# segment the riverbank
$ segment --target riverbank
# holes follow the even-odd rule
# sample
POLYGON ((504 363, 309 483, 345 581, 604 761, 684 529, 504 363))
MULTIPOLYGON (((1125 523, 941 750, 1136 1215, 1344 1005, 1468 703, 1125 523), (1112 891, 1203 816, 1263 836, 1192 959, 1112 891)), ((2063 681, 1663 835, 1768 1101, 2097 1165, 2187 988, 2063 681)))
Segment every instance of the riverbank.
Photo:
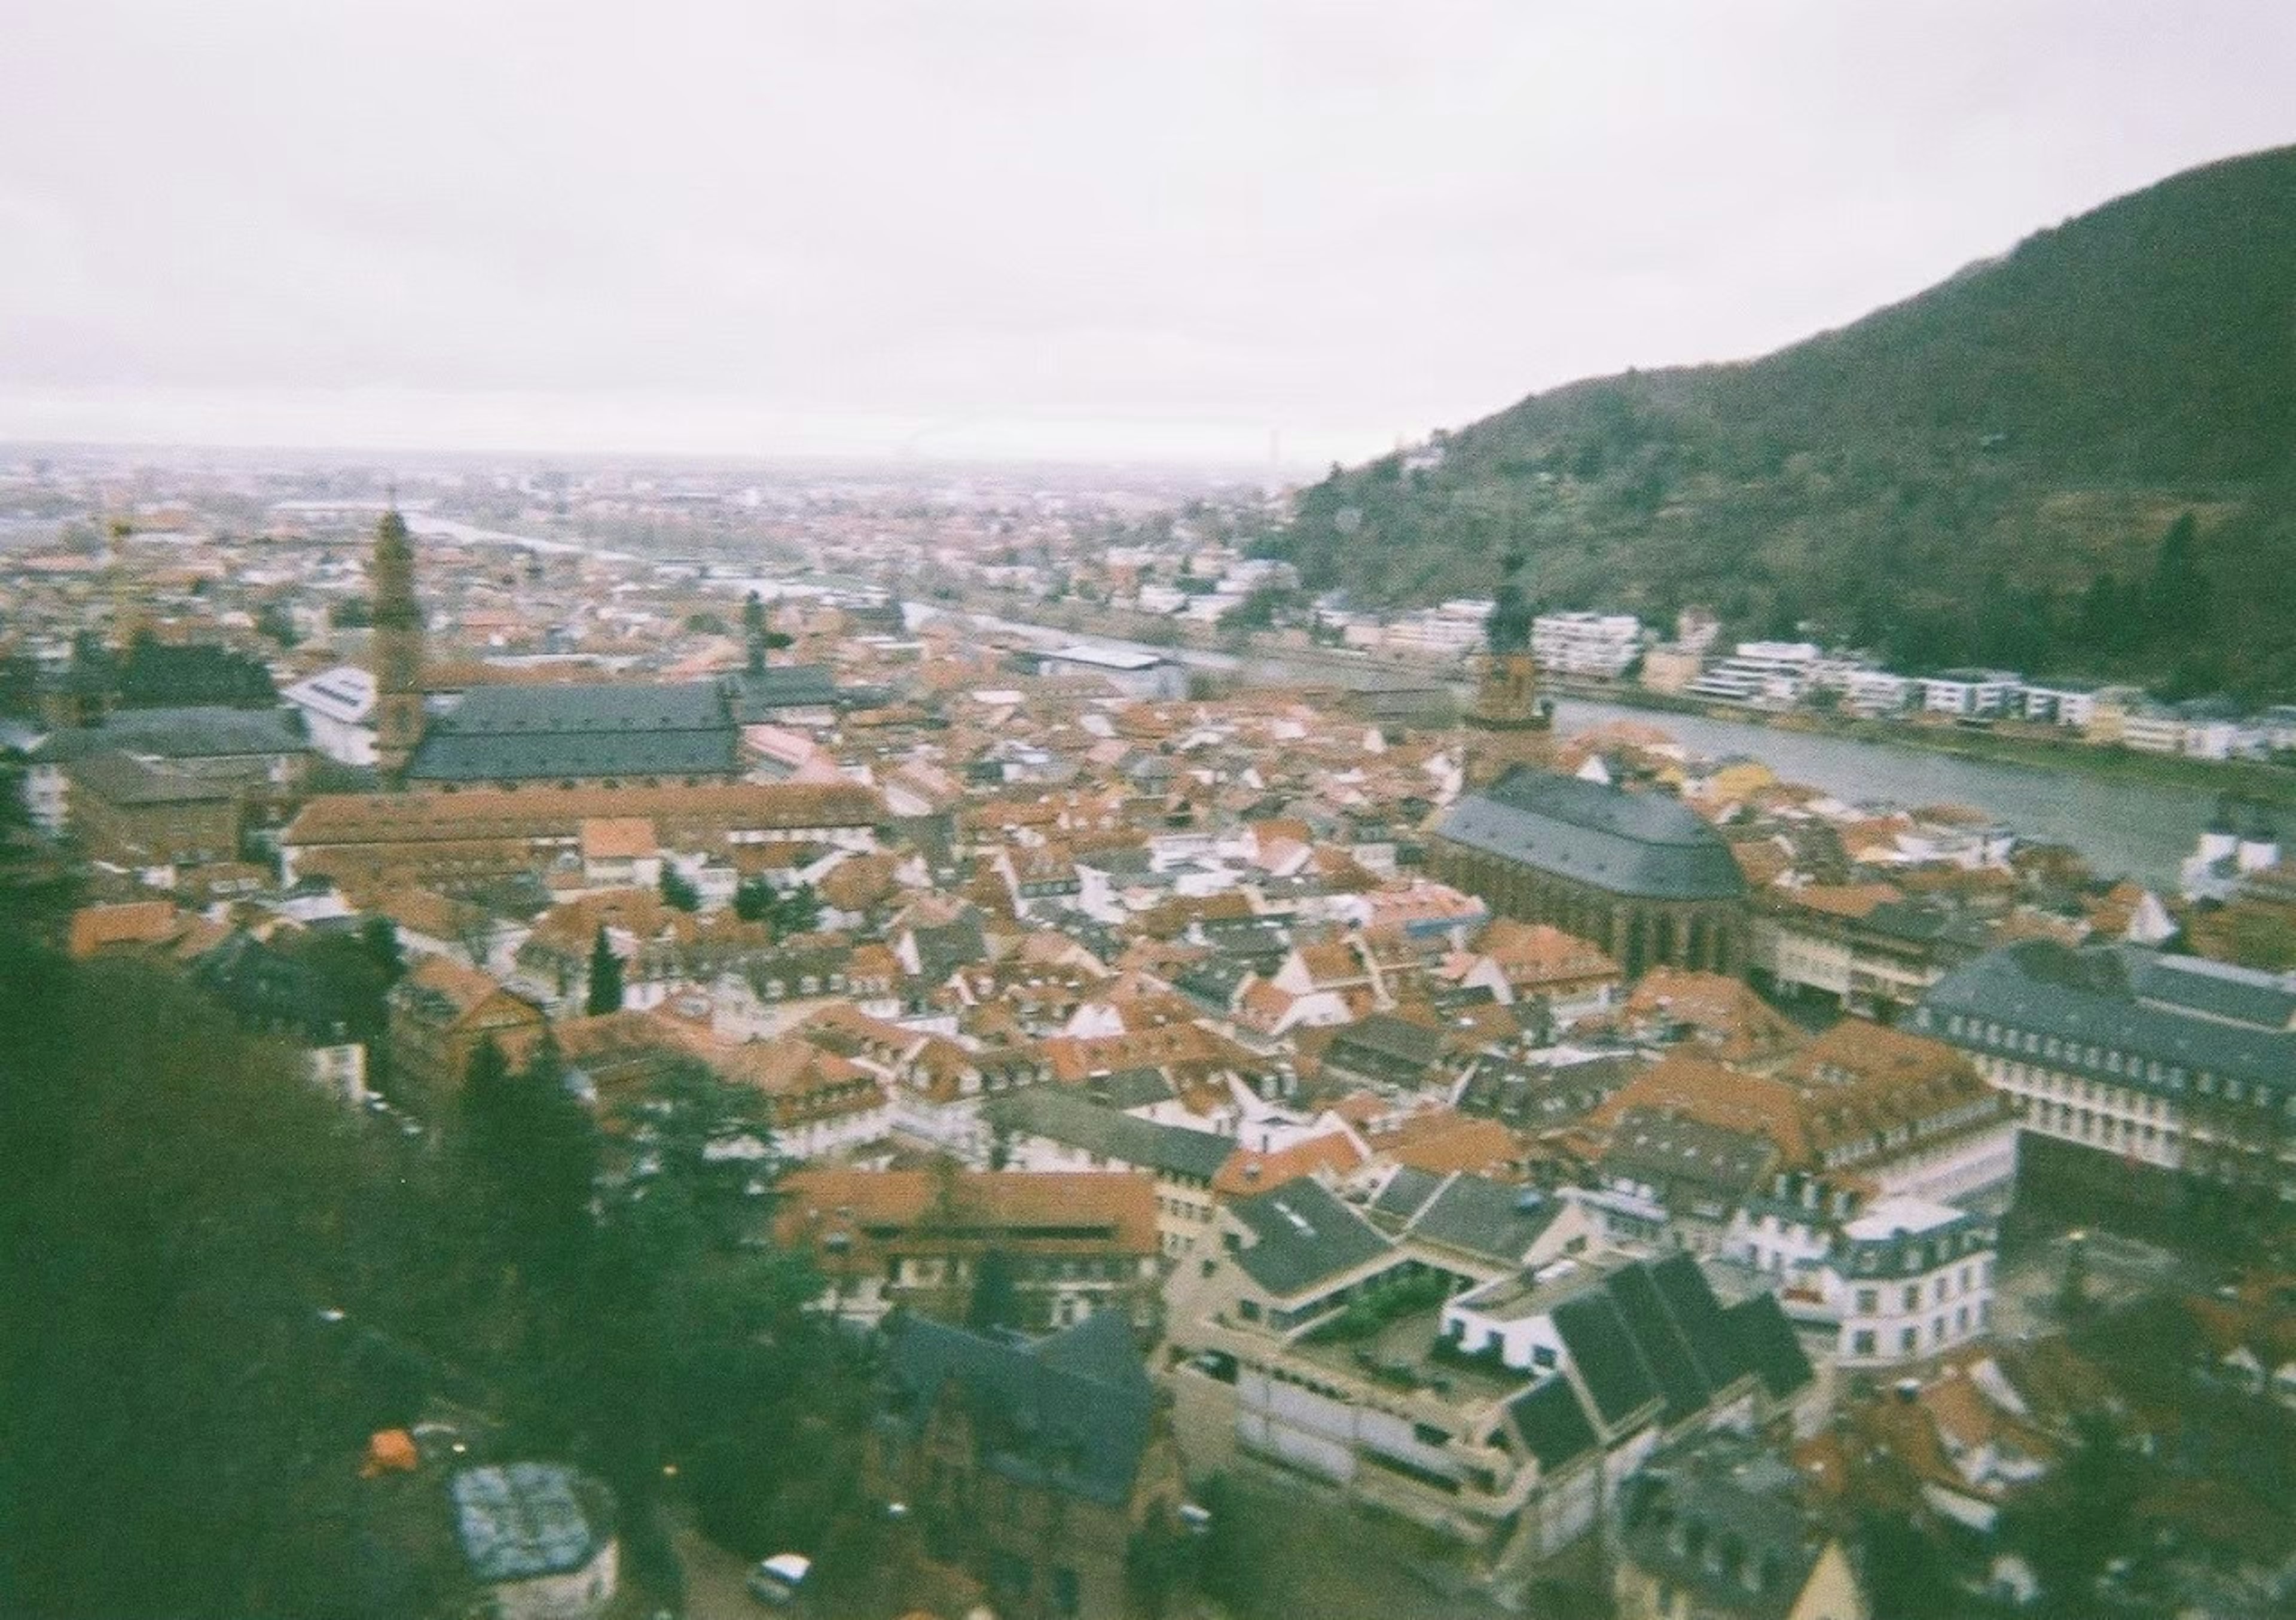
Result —
MULTIPOLYGON (((1556 682, 1557 723, 1566 733, 1645 718, 1700 756, 1759 758, 1786 780, 1807 784, 1851 802, 1882 805, 1966 804, 1984 810, 2032 842, 2064 844, 2079 851, 2098 873, 2171 886, 2219 796, 2227 793, 2296 808, 2296 774, 2280 767, 2157 756, 2051 739, 1803 712, 1780 714, 1588 681, 1556 682)), ((1123 635, 1104 615, 1068 614, 1058 627, 1019 616, 989 621, 1041 636, 1078 636, 1161 652, 1218 680, 1249 685, 1442 687, 1464 695, 1467 672, 1459 664, 1402 666, 1331 649, 1279 646, 1272 637, 1226 637, 1220 651, 1167 634, 1150 645, 1123 635)), ((983 612, 988 604, 976 602, 936 611, 983 612)))
POLYGON ((1694 700, 1627 686, 1557 682, 1554 689, 1562 695, 1659 713, 1693 714, 1793 734, 1832 737, 2056 774, 2073 773, 2107 782, 2121 782, 2208 794, 2226 794, 2281 808, 2296 809, 2296 769, 2258 761, 2213 761, 2146 752, 2064 736, 1826 715, 1801 710, 1781 712, 1694 700))

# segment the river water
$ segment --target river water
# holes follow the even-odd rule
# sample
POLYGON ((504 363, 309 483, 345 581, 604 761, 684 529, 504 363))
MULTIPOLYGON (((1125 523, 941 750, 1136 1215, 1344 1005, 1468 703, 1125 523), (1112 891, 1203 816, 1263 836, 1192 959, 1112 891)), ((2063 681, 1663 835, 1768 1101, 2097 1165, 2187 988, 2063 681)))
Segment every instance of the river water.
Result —
POLYGON ((1741 754, 1760 761, 1785 780, 1817 786, 1848 801, 1907 807, 1942 803, 1966 804, 1995 816, 2026 841, 2062 843, 2079 851, 2100 876, 2130 876, 2154 886, 2171 885, 2215 804, 2209 792, 2111 780, 1996 761, 1964 759, 1913 748, 1793 731, 1704 715, 1660 712, 1590 701, 1563 698, 1557 705, 1557 728, 1571 733, 1617 719, 1663 729, 1698 754, 1718 757, 1741 754))
MULTIPOLYGON (((2079 851, 2102 877, 2132 876, 2155 888, 2174 888, 2180 862, 2191 853, 2215 802, 2209 792, 2112 780, 1995 761, 1966 759, 1912 748, 1776 728, 1745 721, 1568 698, 1557 702, 1556 726, 1567 734, 1620 719, 1663 730, 1701 756, 1748 756, 1765 763, 1783 779, 1819 788, 1849 802, 1909 808, 1944 803, 1968 805, 1997 818, 2025 841, 2063 844, 2079 851)), ((1199 667, 1234 670, 1240 662, 1231 655, 1195 649, 1152 647, 1099 636, 1078 637, 1043 627, 977 615, 981 622, 1047 639, 1079 640, 1163 654, 1199 667)), ((1332 678, 1329 668, 1287 670, 1280 658, 1251 661, 1251 668, 1308 681, 1332 678)))

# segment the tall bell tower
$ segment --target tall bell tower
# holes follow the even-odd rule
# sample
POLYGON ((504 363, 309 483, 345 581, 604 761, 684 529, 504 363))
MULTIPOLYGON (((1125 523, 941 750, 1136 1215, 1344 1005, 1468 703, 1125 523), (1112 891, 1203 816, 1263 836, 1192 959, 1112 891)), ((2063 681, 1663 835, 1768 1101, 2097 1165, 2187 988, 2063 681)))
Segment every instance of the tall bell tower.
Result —
POLYGON ((424 714, 421 687, 423 625, 415 591, 411 535, 395 506, 378 523, 372 565, 374 595, 372 665, 377 690, 377 767, 384 787, 393 790, 404 787, 406 769, 422 735, 424 714))
POLYGON ((1502 563, 1502 579, 1487 626, 1476 693, 1467 716, 1466 775, 1469 786, 1484 787, 1517 764, 1546 764, 1551 758, 1552 704, 1539 695, 1537 666, 1530 649, 1533 613, 1519 578, 1527 560, 1520 551, 1510 551, 1502 563))

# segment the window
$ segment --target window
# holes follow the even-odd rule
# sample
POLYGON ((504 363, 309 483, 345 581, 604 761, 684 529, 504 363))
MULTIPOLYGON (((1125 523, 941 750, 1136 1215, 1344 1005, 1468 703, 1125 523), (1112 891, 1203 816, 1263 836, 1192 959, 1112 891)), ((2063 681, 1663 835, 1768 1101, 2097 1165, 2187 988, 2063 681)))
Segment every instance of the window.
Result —
POLYGON ((1902 1309, 1907 1312, 1917 1311, 1921 1303, 1919 1285, 1909 1285, 1903 1288, 1902 1309))
POLYGON ((1915 1328, 1908 1327, 1900 1330, 1898 1349, 1900 1353, 1909 1355, 1915 1353, 1918 1347, 1918 1331, 1915 1328))
POLYGON ((1856 1292, 1856 1307, 1857 1314, 1869 1316, 1879 1312, 1878 1289, 1862 1288, 1856 1292))
POLYGON ((1876 1353, 1876 1336, 1873 1330, 1859 1330, 1852 1335, 1852 1355, 1859 1357, 1873 1357, 1876 1353))

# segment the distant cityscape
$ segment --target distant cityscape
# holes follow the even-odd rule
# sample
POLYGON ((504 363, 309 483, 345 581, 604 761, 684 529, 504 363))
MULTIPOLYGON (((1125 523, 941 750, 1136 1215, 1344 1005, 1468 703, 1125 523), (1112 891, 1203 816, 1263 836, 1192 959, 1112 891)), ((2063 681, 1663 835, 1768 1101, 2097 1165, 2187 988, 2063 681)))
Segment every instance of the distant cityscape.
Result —
MULTIPOLYGON (((136 985, 236 1054, 149 1083, 288 1090, 373 1155, 336 1193, 438 1176, 500 1217, 471 1249, 500 1279, 318 1356, 357 1421, 307 1446, 294 1579, 340 1569, 342 1613, 903 1616, 1407 1612, 1699 1616, 2271 1612, 2296 1570, 2290 1525, 2217 1507, 2296 1459, 2296 881, 2274 794, 2239 777, 2194 818, 2176 883, 2109 868, 1992 810, 1793 782, 1746 746, 1702 753, 1657 710, 1570 726, 1558 693, 1661 699, 1690 711, 2038 732, 2259 769, 2296 748, 2296 709, 2242 715, 1998 670, 1901 673, 1810 642, 1722 642, 1713 614, 1685 611, 1666 640, 1629 614, 1534 611, 1510 567, 1488 596, 1381 618, 1300 594, 1287 565, 1252 555, 1286 497, 1253 488, 1070 473, 334 465, 234 452, 170 460, 96 449, 0 455, 0 740, 25 829, 10 862, 71 892, 27 938, 56 984, 136 985), (793 1315, 771 1330, 701 1312, 680 1354, 611 1323, 594 1410, 539 1373, 581 1358, 641 1233, 664 1299, 775 1265, 793 1315), (639 1430, 631 1370, 676 1395, 639 1430)), ((410 1298, 379 1271, 315 1308, 322 1323, 371 1322, 410 1298)))

